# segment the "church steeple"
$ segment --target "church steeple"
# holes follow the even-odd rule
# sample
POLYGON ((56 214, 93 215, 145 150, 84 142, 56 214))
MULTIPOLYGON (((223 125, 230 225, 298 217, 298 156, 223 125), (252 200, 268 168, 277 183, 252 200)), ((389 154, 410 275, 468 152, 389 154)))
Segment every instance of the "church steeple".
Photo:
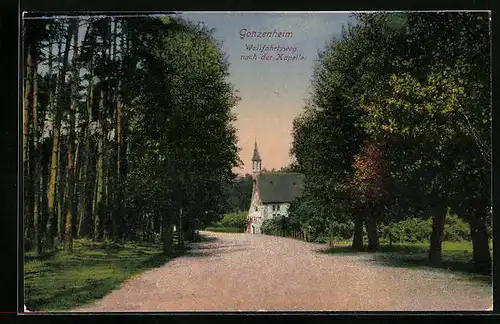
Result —
POLYGON ((259 173, 261 170, 261 159, 258 151, 257 144, 256 140, 255 139, 254 153, 253 151, 252 162, 252 172, 255 173, 259 173))

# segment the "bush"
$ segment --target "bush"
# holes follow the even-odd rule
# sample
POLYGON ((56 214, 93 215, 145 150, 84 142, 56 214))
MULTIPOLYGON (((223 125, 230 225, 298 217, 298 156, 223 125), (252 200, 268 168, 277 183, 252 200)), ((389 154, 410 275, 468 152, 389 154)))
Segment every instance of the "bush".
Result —
POLYGON ((261 232, 262 234, 271 235, 280 235, 282 231, 282 222, 281 218, 274 218, 272 219, 267 219, 263 221, 261 228, 261 232))
POLYGON ((425 220, 417 218, 410 218, 405 220, 392 224, 383 227, 381 232, 381 237, 387 240, 392 240, 392 242, 402 243, 403 242, 414 243, 425 242, 429 240, 432 230, 432 219, 425 220))
POLYGON ((444 231, 444 241, 452 241, 457 242, 466 240, 468 241, 471 239, 470 234, 470 228, 468 224, 464 222, 456 215, 449 215, 446 219, 444 231))
POLYGON ((289 217, 282 216, 280 217, 269 219, 264 220, 262 224, 261 229, 262 234, 280 236, 285 236, 290 235, 295 232, 295 233, 302 232, 299 225, 298 229, 291 223, 289 217))
POLYGON ((222 220, 214 224, 214 227, 219 228, 237 228, 243 233, 246 226, 246 222, 248 213, 244 212, 240 212, 238 213, 233 213, 225 214, 222 220))
POLYGON ((241 233, 244 231, 240 228, 230 227, 208 227, 204 230, 208 231, 215 232, 236 233, 241 233))
POLYGON ((331 229, 333 233, 331 233, 336 239, 345 240, 352 238, 354 231, 354 223, 351 221, 348 221, 344 222, 334 222, 332 225, 331 229))
POLYGON ((329 242, 330 238, 327 234, 323 233, 319 233, 311 237, 311 241, 314 243, 324 244, 329 242))
MULTIPOLYGON (((387 240, 392 239, 392 242, 399 243, 415 243, 428 242, 432 232, 432 217, 426 220, 418 218, 411 218, 399 222, 384 226, 381 229, 381 238, 387 240)), ((470 240, 470 232, 468 224, 464 222, 456 215, 447 215, 445 223, 443 239, 445 241, 452 241, 457 242, 470 240)))

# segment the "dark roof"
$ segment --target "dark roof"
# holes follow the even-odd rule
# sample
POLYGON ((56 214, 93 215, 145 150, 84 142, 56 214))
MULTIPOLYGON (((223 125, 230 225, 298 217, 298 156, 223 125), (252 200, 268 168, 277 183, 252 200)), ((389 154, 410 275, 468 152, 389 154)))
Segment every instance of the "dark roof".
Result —
POLYGON ((253 154, 252 161, 261 161, 261 159, 257 148, 257 144, 255 141, 255 145, 253 154))
POLYGON ((260 198, 263 203, 291 202, 302 193, 304 179, 304 175, 299 173, 288 173, 281 172, 277 173, 264 173, 258 176, 257 184, 260 198))

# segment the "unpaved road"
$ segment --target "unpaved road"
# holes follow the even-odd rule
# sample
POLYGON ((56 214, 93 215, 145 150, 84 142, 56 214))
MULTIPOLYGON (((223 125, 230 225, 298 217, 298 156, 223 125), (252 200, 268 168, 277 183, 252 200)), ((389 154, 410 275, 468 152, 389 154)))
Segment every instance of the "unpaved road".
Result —
POLYGON ((325 245, 311 244, 291 239, 259 235, 203 233, 209 240, 192 245, 193 249, 184 256, 173 260, 161 267, 145 272, 141 276, 126 283, 93 305, 73 310, 78 312, 209 311, 256 311, 260 310, 279 311, 309 310, 352 311, 442 310, 486 310, 492 306, 492 294, 491 287, 460 280, 452 274, 428 270, 400 268, 385 266, 375 263, 370 255, 329 255, 319 252, 325 245))

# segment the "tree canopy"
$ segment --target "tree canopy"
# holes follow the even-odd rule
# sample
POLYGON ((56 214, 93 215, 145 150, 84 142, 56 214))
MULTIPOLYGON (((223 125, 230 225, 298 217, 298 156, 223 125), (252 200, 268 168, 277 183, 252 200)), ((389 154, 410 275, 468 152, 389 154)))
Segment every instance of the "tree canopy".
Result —
POLYGON ((25 246, 29 249, 34 246, 39 254, 51 250, 56 242, 65 241, 66 251, 71 252, 72 238, 87 237, 96 240, 153 240, 156 235, 163 235, 165 254, 173 251, 173 224, 180 228, 179 243, 181 249, 184 235, 191 237, 194 229, 221 217, 227 206, 225 187, 232 179, 232 168, 238 164, 234 118, 231 110, 238 100, 231 84, 226 81, 229 64, 211 30, 177 16, 167 18, 134 18, 100 17, 24 21, 24 41, 25 83, 23 91, 23 135, 25 182, 25 246))
POLYGON ((318 234, 331 231, 333 227, 327 225, 353 221, 353 246, 359 246, 364 222, 366 226, 370 246, 377 250, 378 242, 378 224, 406 216, 433 217, 433 233, 430 238, 429 262, 439 262, 445 215, 449 207, 470 224, 476 270, 480 272, 489 272, 491 264, 486 227, 490 205, 491 131, 490 90, 490 20, 487 13, 366 13, 356 14, 357 23, 344 28, 341 38, 332 40, 319 55, 312 81, 313 93, 302 115, 294 120, 292 151, 302 172, 307 176, 304 196, 291 211, 318 234))

